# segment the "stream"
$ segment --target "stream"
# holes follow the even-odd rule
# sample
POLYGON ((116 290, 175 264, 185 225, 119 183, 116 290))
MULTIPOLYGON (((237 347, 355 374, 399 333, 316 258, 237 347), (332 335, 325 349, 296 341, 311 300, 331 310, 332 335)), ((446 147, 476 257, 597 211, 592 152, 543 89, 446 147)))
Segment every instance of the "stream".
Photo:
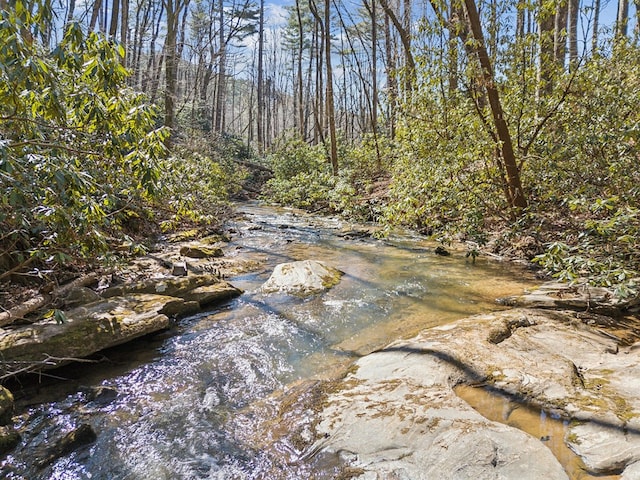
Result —
POLYGON ((437 244, 408 233, 392 235, 384 239, 347 233, 350 225, 340 220, 315 217, 295 211, 244 204, 232 224, 233 240, 226 249, 226 256, 237 255, 260 262, 260 270, 227 280, 247 292, 233 301, 179 321, 173 329, 106 352, 106 363, 72 366, 50 373, 58 379, 24 384, 24 391, 15 391, 19 409, 17 425, 23 440, 0 464, 0 479, 176 479, 331 478, 338 466, 311 461, 305 449, 313 440, 314 409, 321 400, 324 381, 342 377, 354 360, 398 339, 412 336, 421 330, 477 313, 498 309, 495 298, 520 293, 535 283, 531 275, 518 267, 480 257, 474 264, 459 250, 446 257, 433 254, 437 244), (259 288, 278 263, 306 259, 322 260, 346 273, 339 284, 328 292, 305 299, 284 295, 259 293, 259 288), (50 445, 83 425, 89 425, 96 434, 95 440, 52 456, 50 445))

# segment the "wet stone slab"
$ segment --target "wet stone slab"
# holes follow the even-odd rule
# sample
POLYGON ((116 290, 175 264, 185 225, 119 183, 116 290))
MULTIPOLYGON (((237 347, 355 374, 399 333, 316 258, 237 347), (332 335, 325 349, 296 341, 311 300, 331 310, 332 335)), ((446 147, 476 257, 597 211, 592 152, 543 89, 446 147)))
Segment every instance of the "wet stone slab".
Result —
POLYGON ((517 429, 485 418, 455 394, 454 387, 459 384, 486 384, 524 404, 543 408, 567 422, 567 441, 594 475, 617 475, 640 462, 640 430, 635 428, 640 412, 640 376, 634 375, 640 350, 632 347, 619 349, 614 340, 588 325, 574 313, 517 309, 509 311, 476 316, 424 331, 413 339, 392 344, 359 360, 353 373, 349 374, 329 397, 318 425, 319 440, 314 447, 322 455, 339 455, 352 468, 363 469, 360 478, 464 479, 487 478, 552 479, 569 477, 544 442, 517 429))

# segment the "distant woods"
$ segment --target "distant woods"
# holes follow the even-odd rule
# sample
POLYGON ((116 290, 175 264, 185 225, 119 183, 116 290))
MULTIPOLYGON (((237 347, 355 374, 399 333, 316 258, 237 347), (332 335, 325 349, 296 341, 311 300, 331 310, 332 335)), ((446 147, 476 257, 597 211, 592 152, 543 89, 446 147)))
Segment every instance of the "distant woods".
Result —
MULTIPOLYGON (((638 39, 638 4, 620 0, 616 13, 609 6, 604 17, 600 0, 548 0, 501 2, 494 0, 475 1, 339 0, 301 0, 282 2, 284 6, 251 0, 95 0, 80 4, 73 0, 39 0, 29 8, 48 10, 49 23, 39 33, 44 43, 52 47, 62 38, 65 25, 78 20, 86 31, 99 31, 125 48, 123 63, 132 73, 127 83, 164 107, 164 123, 177 138, 186 128, 236 136, 258 151, 267 150, 285 135, 295 133, 312 143, 325 142, 335 164, 337 137, 350 141, 369 133, 394 137, 396 125, 411 108, 414 92, 429 86, 431 71, 423 66, 440 61, 439 71, 447 78, 448 96, 457 91, 469 93, 482 107, 487 83, 486 65, 477 67, 477 76, 468 76, 480 56, 469 7, 478 12, 478 22, 483 28, 483 46, 495 77, 521 62, 537 70, 534 89, 539 102, 544 105, 546 96, 553 90, 558 71, 574 69, 593 55, 610 52, 613 43, 638 39)), ((523 88, 529 88, 530 80, 522 76, 523 88)), ((11 6, 12 2, 1 0, 0 5, 11 6)))

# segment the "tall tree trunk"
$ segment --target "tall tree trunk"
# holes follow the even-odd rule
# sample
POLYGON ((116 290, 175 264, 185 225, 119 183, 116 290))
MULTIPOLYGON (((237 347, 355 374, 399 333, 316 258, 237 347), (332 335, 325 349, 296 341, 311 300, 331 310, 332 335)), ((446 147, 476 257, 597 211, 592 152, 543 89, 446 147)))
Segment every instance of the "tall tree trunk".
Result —
POLYGON ((616 26, 616 39, 619 40, 627 36, 628 26, 629 0, 618 0, 618 8, 616 26))
POLYGON ((261 153, 265 147, 264 140, 264 134, 263 130, 264 126, 264 91, 263 72, 264 68, 263 64, 264 56, 264 0, 260 0, 259 24, 258 29, 258 47, 257 70, 257 104, 256 108, 257 118, 256 128, 258 149, 261 153))
MULTIPOLYGON (((475 57, 475 50, 473 44, 474 43, 464 11, 463 4, 453 1, 450 5, 449 18, 447 19, 441 10, 439 4, 435 1, 431 0, 430 3, 440 24, 449 31, 449 40, 455 50, 449 62, 455 62, 450 73, 454 72, 456 76, 455 79, 449 78, 449 82, 450 88, 455 85, 457 89, 457 61, 458 57, 457 46, 453 40, 453 36, 457 36, 460 40, 469 58, 475 57)), ((478 79, 472 79, 470 93, 472 98, 480 110, 484 109, 487 103, 486 96, 482 87, 482 82, 478 79)))
POLYGON ((93 31, 95 29, 101 8, 102 4, 102 0, 95 0, 93 4, 92 13, 89 25, 89 31, 93 31))
POLYGON ((516 39, 523 39, 525 34, 525 10, 527 7, 527 3, 523 0, 518 0, 517 6, 516 23, 516 39))
POLYGON ((554 29, 554 59, 561 69, 564 69, 565 65, 566 51, 567 38, 566 34, 567 30, 568 10, 567 2, 572 0, 559 0, 556 6, 554 29))
POLYGON ((323 91, 325 90, 324 83, 324 46, 323 37, 321 31, 322 20, 317 13, 317 9, 314 0, 310 0, 309 5, 313 7, 312 12, 315 11, 314 17, 315 21, 314 32, 314 40, 316 53, 315 57, 316 63, 315 74, 316 78, 315 83, 314 114, 314 124, 315 126, 314 143, 325 143, 325 119, 324 108, 325 104, 322 99, 323 91))
POLYGON ((132 47, 133 51, 133 58, 130 64, 132 65, 133 69, 132 81, 134 86, 140 88, 141 82, 141 77, 142 69, 141 64, 143 36, 147 29, 149 22, 151 7, 149 3, 143 2, 142 4, 138 3, 136 6, 135 19, 135 23, 133 35, 133 43, 132 47))
POLYGON ((331 31, 330 0, 325 0, 324 27, 326 79, 326 108, 330 139, 330 158, 334 176, 338 174, 338 163, 337 140, 334 100, 332 64, 331 31))
POLYGON ((568 35, 569 39, 569 66, 572 71, 577 67, 578 63, 578 22, 580 2, 579 0, 569 0, 569 7, 568 11, 569 21, 568 35))
POLYGON ((601 0, 594 0, 593 3, 594 15, 593 20, 592 43, 592 55, 598 54, 599 49, 598 43, 599 31, 599 20, 601 5, 601 0))
POLYGON ((170 148, 172 141, 172 136, 175 132, 176 126, 175 118, 176 114, 177 88, 178 58, 178 48, 177 41, 180 22, 180 15, 183 8, 186 9, 188 0, 164 0, 166 12, 167 33, 166 33, 164 49, 165 73, 165 113, 164 124, 171 132, 166 141, 167 148, 170 148))
POLYGON ((226 42, 224 30, 224 4, 223 0, 218 0, 219 16, 219 54, 218 58, 219 64, 215 106, 214 123, 214 128, 216 132, 220 134, 224 132, 224 116, 226 85, 226 42))
POLYGON ((503 172, 506 176, 507 185, 506 194, 507 200, 515 215, 520 214, 527 206, 527 201, 521 183, 519 169, 515 157, 511 136, 503 112, 498 90, 495 84, 493 68, 486 48, 479 16, 474 0, 464 0, 471 32, 475 41, 474 45, 482 71, 483 79, 492 113, 502 159, 503 172))
POLYGON ((405 50, 405 58, 404 65, 407 72, 405 79, 405 84, 404 89, 408 94, 412 89, 415 82, 415 76, 416 70, 415 63, 411 49, 412 39, 412 17, 411 0, 404 0, 403 4, 402 21, 403 31, 406 39, 402 41, 404 45, 406 41, 405 50))
POLYGON ((296 113, 296 127, 301 137, 304 139, 306 135, 305 126, 303 79, 303 65, 304 43, 304 32, 302 19, 302 15, 300 7, 299 0, 296 0, 296 13, 298 33, 297 53, 296 64, 297 75, 296 92, 295 96, 297 104, 296 113))
POLYGON ((156 54, 155 50, 155 46, 160 33, 160 28, 161 22, 164 17, 165 2, 159 4, 160 10, 155 17, 155 22, 152 28, 152 37, 150 43, 147 66, 142 84, 142 90, 148 93, 151 101, 155 102, 157 95, 162 67, 164 60, 164 46, 161 54, 156 54))
POLYGON ((117 34, 117 29, 119 17, 119 12, 120 4, 119 0, 113 0, 112 3, 111 16, 111 20, 109 29, 108 34, 111 39, 115 39, 117 34))
POLYGON ((326 86, 325 95, 325 106, 326 118, 330 139, 330 149, 329 158, 334 176, 338 174, 337 138, 335 116, 333 77, 332 64, 331 33, 331 17, 330 0, 325 0, 324 9, 324 19, 319 13, 314 0, 310 0, 309 4, 311 11, 320 27, 324 48, 324 59, 326 76, 325 81, 326 86))
POLYGON ((538 14, 539 32, 538 30, 539 38, 538 47, 539 51, 538 66, 537 91, 537 96, 539 100, 549 95, 553 88, 553 69, 554 47, 554 29, 555 17, 554 12, 550 11, 546 7, 544 0, 538 0, 539 5, 538 14))
POLYGON ((447 47, 448 79, 448 89, 450 94, 454 94, 458 89, 458 55, 457 34, 454 29, 451 27, 447 29, 448 34, 447 47))
POLYGON ((389 132, 390 138, 394 138, 396 131, 396 114, 398 94, 397 87, 397 68, 395 47, 391 33, 390 22, 389 16, 385 14, 384 21, 385 46, 386 54, 386 64, 387 92, 388 99, 387 101, 389 132))
POLYGON ((636 42, 640 36, 640 0, 634 0, 635 11, 636 17, 635 31, 634 33, 636 37, 636 42))
MULTIPOLYGON (((372 86, 371 111, 371 131, 373 132, 377 149, 378 111, 378 100, 379 102, 378 85, 377 62, 378 50, 377 17, 376 0, 372 0, 370 9, 371 25, 371 51, 372 86)), ((379 152, 378 153, 378 165, 381 162, 379 152)))
POLYGON ((410 31, 406 30, 399 20, 392 8, 388 5, 388 0, 380 0, 380 3, 384 10, 386 15, 394 26, 400 38, 403 48, 405 63, 405 80, 404 85, 406 94, 410 95, 412 89, 416 78, 416 70, 414 58, 411 51, 411 44, 410 31))
POLYGON ((121 60, 126 67, 127 56, 128 34, 129 12, 129 0, 122 0, 121 11, 121 31, 120 42, 125 52, 125 57, 121 60))
POLYGON ((72 22, 75 13, 76 1, 77 0, 70 0, 69 3, 68 10, 66 18, 66 23, 67 25, 72 22))
POLYGON ((491 0, 489 5, 490 9, 489 30, 489 53, 491 61, 495 64, 497 56, 498 48, 498 11, 497 0, 491 0))

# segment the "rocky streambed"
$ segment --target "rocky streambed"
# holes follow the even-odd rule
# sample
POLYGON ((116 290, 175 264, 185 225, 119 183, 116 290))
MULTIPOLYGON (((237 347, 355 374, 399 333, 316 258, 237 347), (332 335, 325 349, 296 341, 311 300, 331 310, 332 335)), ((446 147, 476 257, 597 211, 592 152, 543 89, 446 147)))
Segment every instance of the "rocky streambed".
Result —
POLYGON ((176 317, 192 315, 168 340, 158 339, 158 353, 111 376, 106 374, 55 401, 37 402, 13 417, 11 393, 0 388, 0 446, 9 454, 0 465, 0 475, 10 479, 241 478, 296 479, 300 478, 423 479, 640 479, 640 329, 634 300, 620 300, 605 290, 550 284, 494 302, 501 292, 516 293, 528 285, 493 283, 506 267, 465 263, 463 251, 440 259, 427 244, 404 238, 383 242, 361 235, 349 236, 338 222, 326 224, 304 215, 249 210, 249 218, 236 223, 236 243, 180 239, 170 248, 139 259, 117 282, 73 295, 62 322, 54 317, 0 332, 5 370, 25 365, 55 366, 175 323, 176 317), (216 310, 210 306, 241 294, 229 307, 216 310), (232 271, 237 275, 231 284, 220 278, 232 271))
MULTIPOLYGON (((92 274, 89 281, 82 281, 80 286, 64 289, 64 297, 50 299, 57 308, 46 314, 36 312, 28 321, 20 319, 13 324, 0 329, 0 377, 4 380, 57 368, 73 362, 80 362, 98 352, 170 328, 175 320, 238 296, 242 291, 222 279, 223 274, 241 271, 255 265, 238 259, 223 259, 224 254, 220 246, 225 240, 215 235, 198 240, 185 238, 197 236, 197 231, 180 234, 173 239, 158 245, 154 253, 138 258, 120 268, 117 274, 92 274)), ((4 453, 14 447, 20 440, 20 435, 12 428, 13 396, 9 390, 0 386, 0 453, 4 453)))

